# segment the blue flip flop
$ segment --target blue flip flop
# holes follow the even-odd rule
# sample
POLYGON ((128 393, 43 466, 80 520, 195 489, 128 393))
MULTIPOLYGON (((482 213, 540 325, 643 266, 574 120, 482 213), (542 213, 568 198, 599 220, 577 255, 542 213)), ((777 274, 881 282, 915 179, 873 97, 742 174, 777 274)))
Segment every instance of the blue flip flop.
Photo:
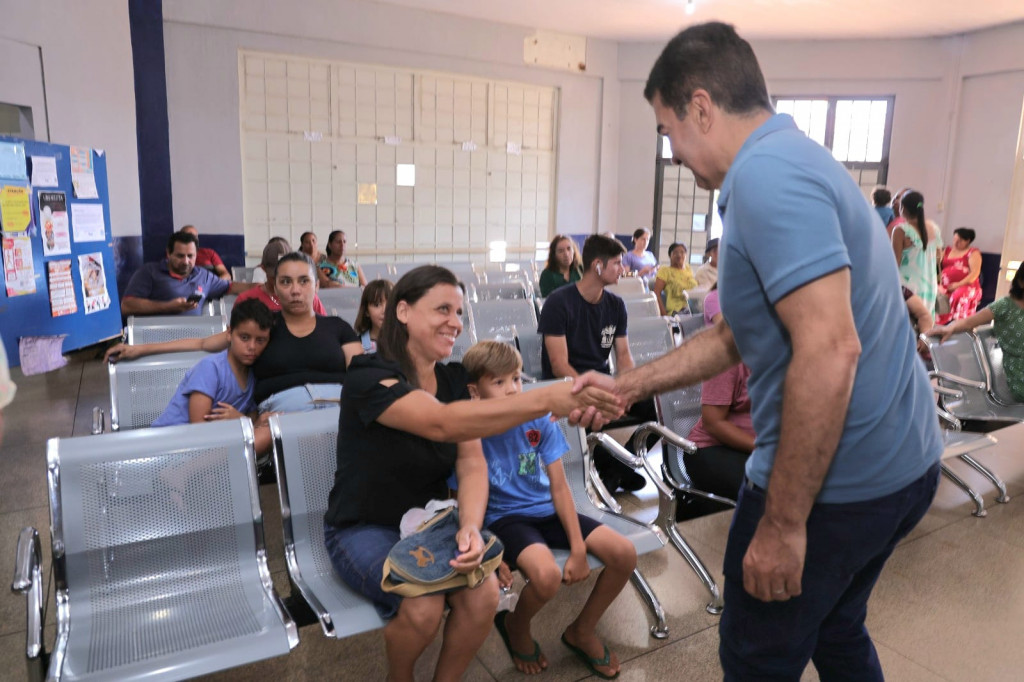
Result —
POLYGON ((494 621, 496 629, 501 637, 510 656, 514 662, 518 660, 525 663, 535 663, 539 661, 542 652, 539 643, 533 639, 534 649, 533 654, 522 654, 514 651, 511 645, 505 622, 505 616, 510 612, 506 611, 501 611, 496 614, 494 621))
POLYGON ((613 675, 609 675, 598 670, 597 667, 606 667, 610 665, 610 651, 606 644, 604 647, 604 658, 595 658, 588 655, 585 651, 580 648, 575 646, 568 641, 563 633, 561 637, 562 643, 580 659, 594 674, 603 679, 611 680, 619 677, 621 670, 617 672, 613 675))

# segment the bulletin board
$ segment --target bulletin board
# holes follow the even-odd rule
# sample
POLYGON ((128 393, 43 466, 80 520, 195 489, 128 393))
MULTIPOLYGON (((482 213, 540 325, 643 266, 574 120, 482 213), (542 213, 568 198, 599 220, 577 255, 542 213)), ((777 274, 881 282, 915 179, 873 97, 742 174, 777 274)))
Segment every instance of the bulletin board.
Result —
POLYGON ((10 364, 18 365, 20 337, 65 335, 62 352, 69 352, 121 334, 120 304, 117 289, 108 192, 106 154, 101 150, 0 136, 0 225, 4 270, 0 290, 0 331, 10 364))

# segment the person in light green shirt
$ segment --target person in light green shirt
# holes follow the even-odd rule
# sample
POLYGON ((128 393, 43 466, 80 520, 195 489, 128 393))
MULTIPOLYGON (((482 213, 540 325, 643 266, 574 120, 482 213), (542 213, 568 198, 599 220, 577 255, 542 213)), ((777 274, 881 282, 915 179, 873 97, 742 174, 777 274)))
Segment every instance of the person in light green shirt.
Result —
POLYGON ((687 249, 685 245, 678 243, 672 243, 669 248, 670 265, 659 267, 654 284, 653 291, 657 297, 661 315, 672 315, 688 306, 688 300, 685 292, 699 286, 687 261, 687 249), (664 301, 661 293, 664 292, 664 301))
POLYGON ((553 291, 564 285, 579 281, 582 275, 582 263, 579 251, 572 239, 565 235, 557 234, 550 243, 547 265, 541 273, 539 280, 541 298, 545 298, 553 291))
POLYGON ((1008 384, 1015 399, 1020 402, 1024 402, 1024 265, 1017 270, 1011 285, 1010 294, 995 301, 977 313, 967 318, 954 321, 948 325, 935 327, 927 334, 940 337, 940 341, 944 341, 956 333, 969 331, 993 321, 993 331, 1003 353, 1003 366, 1008 384))

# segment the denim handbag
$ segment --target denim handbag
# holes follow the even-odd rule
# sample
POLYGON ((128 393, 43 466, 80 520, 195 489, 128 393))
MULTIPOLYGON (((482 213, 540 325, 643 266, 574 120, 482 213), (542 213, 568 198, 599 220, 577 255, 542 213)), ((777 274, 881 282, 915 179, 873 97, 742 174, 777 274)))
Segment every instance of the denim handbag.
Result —
POLYGON ((449 507, 424 522, 415 533, 399 541, 390 551, 384 563, 381 587, 384 592, 392 592, 404 597, 413 597, 469 587, 476 587, 498 568, 503 556, 503 544, 489 530, 480 530, 485 546, 480 566, 467 574, 456 572, 448 562, 459 554, 456 535, 460 527, 457 508, 449 507))

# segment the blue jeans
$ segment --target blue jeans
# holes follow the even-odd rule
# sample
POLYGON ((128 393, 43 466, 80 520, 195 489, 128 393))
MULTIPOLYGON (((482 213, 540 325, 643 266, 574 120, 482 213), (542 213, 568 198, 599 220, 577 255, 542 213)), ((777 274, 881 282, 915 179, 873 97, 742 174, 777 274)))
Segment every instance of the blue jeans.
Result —
POLYGON ((898 542, 919 522, 930 506, 938 485, 939 469, 937 462, 927 473, 903 489, 881 498, 848 504, 815 504, 807 521, 807 549, 800 596, 784 602, 763 602, 744 592, 742 561, 765 508, 765 492, 748 481, 742 488, 729 535, 724 564, 725 586, 724 593, 725 607, 720 624, 720 658, 726 682, 758 680, 798 680, 810 660, 814 663, 822 682, 884 680, 876 652, 865 625, 868 599, 885 563, 898 542))
POLYGON ((334 383, 330 384, 306 384, 283 390, 273 394, 259 404, 258 408, 261 413, 272 412, 304 412, 336 406, 342 390, 342 384, 334 383))
POLYGON ((384 562, 392 548, 400 539, 400 528, 361 523, 341 529, 324 522, 325 544, 333 567, 340 578, 353 590, 371 600, 382 619, 389 620, 396 615, 403 599, 397 594, 384 592, 381 588, 384 562))

